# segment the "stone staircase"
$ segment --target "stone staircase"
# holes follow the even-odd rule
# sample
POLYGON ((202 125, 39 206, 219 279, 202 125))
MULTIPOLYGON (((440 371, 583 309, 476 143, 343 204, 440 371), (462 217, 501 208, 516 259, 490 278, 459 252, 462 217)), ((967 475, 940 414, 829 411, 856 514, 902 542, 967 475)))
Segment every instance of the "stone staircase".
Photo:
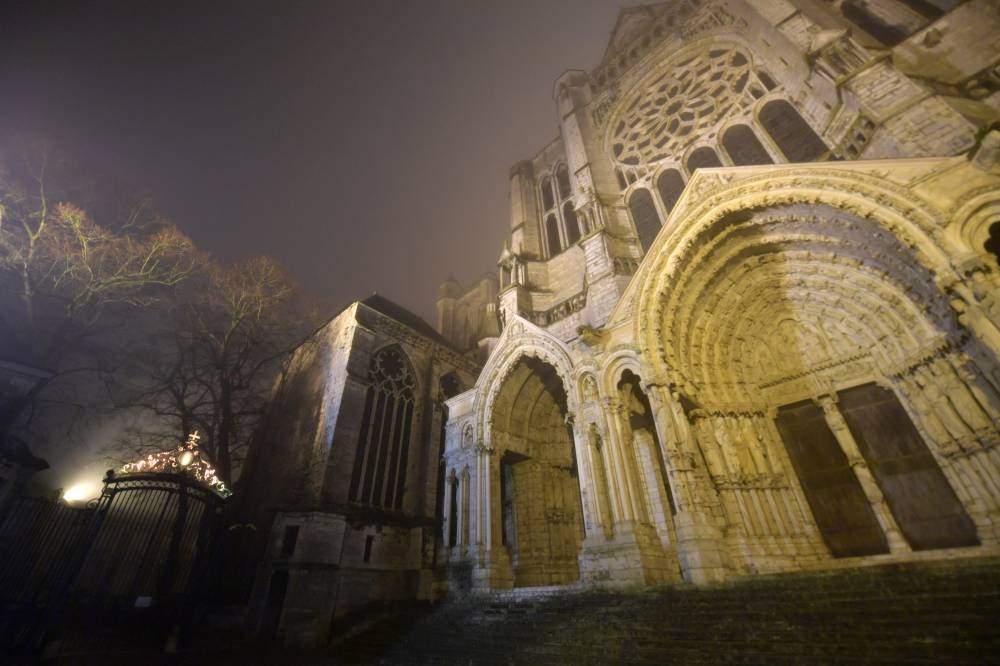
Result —
POLYGON ((1000 664, 1000 557, 915 562, 805 573, 760 576, 706 588, 686 586, 631 592, 584 591, 555 588, 520 589, 456 600, 392 615, 336 646, 331 656, 338 663, 438 664, 1000 664))

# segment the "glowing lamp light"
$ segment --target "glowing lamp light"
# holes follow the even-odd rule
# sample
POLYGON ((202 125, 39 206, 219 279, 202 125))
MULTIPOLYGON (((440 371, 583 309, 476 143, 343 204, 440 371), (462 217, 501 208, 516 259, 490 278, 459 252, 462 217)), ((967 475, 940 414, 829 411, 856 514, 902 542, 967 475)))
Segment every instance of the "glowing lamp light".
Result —
POLYGON ((76 484, 65 490, 62 497, 64 501, 71 503, 86 501, 96 497, 100 492, 96 484, 89 482, 85 482, 76 484))

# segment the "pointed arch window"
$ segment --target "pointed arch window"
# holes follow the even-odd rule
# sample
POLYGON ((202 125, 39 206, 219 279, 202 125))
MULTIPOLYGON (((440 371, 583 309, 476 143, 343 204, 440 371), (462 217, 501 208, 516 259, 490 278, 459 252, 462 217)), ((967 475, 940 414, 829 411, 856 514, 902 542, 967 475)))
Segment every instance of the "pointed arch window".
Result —
POLYGON ((734 164, 738 166, 750 165, 773 164, 772 159, 751 128, 745 125, 734 125, 725 131, 722 138, 722 144, 734 164))
POLYGON ((543 204, 543 208, 547 210, 551 209, 554 205, 555 200, 552 188, 552 182, 550 178, 546 177, 542 182, 541 187, 541 191, 543 204))
POLYGON ((720 167, 723 166, 715 151, 711 148, 703 146, 692 152, 688 158, 687 163, 688 172, 692 174, 699 168, 707 168, 720 167))
POLYGON ((558 188, 559 200, 565 200, 570 196, 571 192, 570 182, 567 168, 565 164, 560 164, 556 172, 556 180, 558 188))
POLYGON ((541 180, 541 199, 544 222, 544 233, 548 257, 553 257, 575 244, 581 237, 582 233, 572 200, 572 189, 568 169, 565 163, 559 163, 551 174, 541 180))
POLYGON ((378 351, 372 358, 369 369, 369 380, 349 495, 349 501, 389 509, 402 510, 402 506, 411 433, 415 391, 414 375, 408 361, 400 348, 393 346, 378 351))
POLYGON ((661 227, 661 223, 651 194, 647 189, 637 188, 630 197, 628 205, 630 210, 639 240, 644 252, 648 252, 650 247, 661 227))
POLYGON ((669 215, 670 212, 676 204, 682 193, 685 185, 683 177, 677 169, 666 169, 658 177, 656 181, 656 187, 665 211, 665 215, 669 215))
POLYGON ((825 156, 828 149, 824 142, 791 104, 784 100, 773 100, 766 103, 762 108, 759 115, 761 125, 789 161, 794 163, 818 160, 825 156))
POLYGON ((555 214, 550 214, 546 219, 546 235, 550 256, 554 256, 562 251, 560 235, 558 225, 558 221, 555 214))

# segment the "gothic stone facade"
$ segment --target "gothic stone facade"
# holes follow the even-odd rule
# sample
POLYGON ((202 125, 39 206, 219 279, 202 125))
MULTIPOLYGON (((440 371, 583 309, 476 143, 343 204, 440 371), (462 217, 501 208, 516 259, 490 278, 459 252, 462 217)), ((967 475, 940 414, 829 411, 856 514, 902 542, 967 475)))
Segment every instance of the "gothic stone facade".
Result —
POLYGON ((545 585, 616 585, 712 581, 749 574, 939 553, 950 555, 996 548, 1000 537, 1000 282, 994 244, 1000 239, 1000 149, 998 80, 1000 11, 994 2, 879 0, 812 3, 772 0, 676 1, 622 11, 602 63, 592 72, 567 71, 554 84, 561 133, 548 146, 510 171, 511 232, 500 258, 500 316, 504 326, 474 387, 448 401, 442 561, 452 590, 545 585))
POLYGON ((379 601, 431 597, 437 532, 439 460, 444 418, 441 399, 472 383, 480 365, 458 351, 419 318, 378 295, 353 304, 319 330, 295 353, 285 374, 276 387, 263 424, 254 441, 236 495, 243 522, 253 524, 260 538, 253 561, 258 561, 250 604, 251 627, 265 636, 300 645, 323 644, 333 619, 379 601))
POLYGON ((560 136, 510 171, 511 228, 494 277, 465 292, 451 279, 440 288, 437 332, 385 302, 352 305, 298 352, 276 395, 243 484, 243 501, 267 542, 252 603, 258 624, 299 642, 322 642, 332 619, 371 600, 522 586, 595 586, 714 581, 736 576, 891 559, 975 553, 998 548, 1000 526, 1000 274, 995 253, 1000 242, 1000 10, 991 0, 675 0, 623 10, 602 60, 594 70, 565 72, 553 87, 560 136))

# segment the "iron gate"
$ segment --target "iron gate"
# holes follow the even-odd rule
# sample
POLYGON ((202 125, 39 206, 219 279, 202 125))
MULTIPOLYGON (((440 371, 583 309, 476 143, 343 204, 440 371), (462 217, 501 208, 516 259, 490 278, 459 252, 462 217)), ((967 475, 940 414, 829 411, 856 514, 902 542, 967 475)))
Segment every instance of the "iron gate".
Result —
POLYGON ((0 638, 6 650, 31 651, 58 634, 64 650, 92 652, 105 640, 159 640, 209 595, 212 569, 217 563, 225 499, 203 483, 185 474, 165 473, 108 475, 100 498, 87 509, 75 509, 50 500, 22 499, 8 513, 0 527, 0 638), (145 631, 123 633, 120 629, 138 616, 145 631))

